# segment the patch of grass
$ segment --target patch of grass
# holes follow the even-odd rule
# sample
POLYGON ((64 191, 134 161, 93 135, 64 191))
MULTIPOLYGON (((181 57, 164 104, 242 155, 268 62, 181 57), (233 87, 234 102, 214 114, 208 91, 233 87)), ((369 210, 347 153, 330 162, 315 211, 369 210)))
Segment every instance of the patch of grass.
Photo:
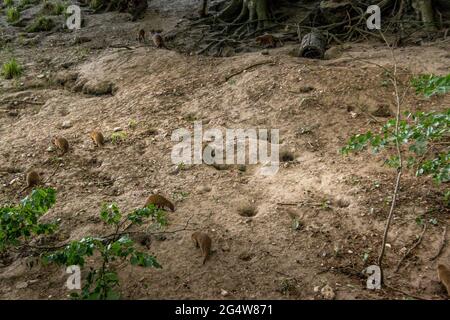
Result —
POLYGON ((41 16, 34 20, 33 23, 26 28, 26 31, 31 33, 45 31, 50 31, 55 25, 53 19, 43 16, 41 16))
POLYGON ((121 131, 117 132, 112 133, 110 139, 112 144, 118 144, 126 139, 127 136, 125 132, 121 131))
POLYGON ((13 0, 3 0, 3 4, 7 7, 9 7, 13 6, 13 0))
POLYGON ((18 6, 19 11, 22 11, 30 7, 39 3, 39 1, 37 0, 20 0, 18 6))
POLYGON ((13 79, 11 78, 19 77, 22 73, 22 68, 15 58, 11 58, 8 62, 4 63, 2 67, 2 74, 5 79, 13 79))
POLYGON ((60 15, 64 13, 68 5, 60 1, 56 2, 47 1, 43 1, 43 6, 40 12, 41 14, 46 15, 60 15))
POLYGON ((15 7, 10 7, 6 9, 6 19, 8 23, 13 23, 19 20, 20 18, 20 11, 15 7))

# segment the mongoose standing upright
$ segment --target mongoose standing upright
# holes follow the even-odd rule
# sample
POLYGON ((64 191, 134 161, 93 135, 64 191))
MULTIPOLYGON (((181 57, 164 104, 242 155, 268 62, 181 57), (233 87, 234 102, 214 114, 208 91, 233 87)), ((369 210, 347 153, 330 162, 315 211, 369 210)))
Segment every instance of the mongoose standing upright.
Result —
POLYGON ((140 29, 138 35, 138 42, 141 43, 141 42, 145 43, 145 31, 144 29, 140 29))
POLYGON ((154 194, 156 195, 150 195, 145 204, 145 208, 146 207, 152 204, 158 208, 161 209, 169 208, 172 212, 175 211, 175 208, 172 202, 171 202, 164 197, 158 194, 154 194))
POLYGON ((99 131, 95 130, 90 133, 90 136, 94 144, 98 147, 100 147, 104 145, 104 137, 102 133, 99 131))
POLYGON ((55 137, 53 141, 53 143, 62 155, 63 155, 69 151, 69 143, 66 138, 60 137, 55 137))
POLYGON ((23 189, 20 191, 22 192, 29 188, 32 188, 40 184, 41 182, 41 177, 39 173, 33 170, 27 173, 26 180, 27 186, 23 189))
POLYGON ((450 271, 445 265, 439 264, 437 268, 438 274, 438 278, 442 283, 445 287, 447 291, 447 293, 450 297, 450 271))
POLYGON ((203 263, 204 265, 210 253, 211 249, 211 245, 212 241, 210 237, 206 234, 201 232, 194 232, 191 236, 194 243, 196 247, 200 247, 202 253, 203 259, 204 257, 202 265, 203 263))
POLYGON ((152 38, 154 45, 158 48, 163 48, 167 49, 167 47, 165 45, 163 38, 159 32, 153 31, 152 32, 152 38))

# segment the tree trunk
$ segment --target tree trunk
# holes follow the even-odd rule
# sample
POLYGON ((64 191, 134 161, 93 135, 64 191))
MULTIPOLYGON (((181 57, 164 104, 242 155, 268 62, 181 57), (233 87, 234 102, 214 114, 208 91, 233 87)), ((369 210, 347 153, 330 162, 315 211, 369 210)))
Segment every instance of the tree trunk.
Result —
POLYGON ((421 20, 425 27, 427 31, 436 31, 436 27, 434 17, 434 11, 432 3, 432 0, 413 0, 413 6, 416 11, 420 16, 421 20))
POLYGON ((258 29, 262 29, 266 27, 270 24, 270 18, 271 16, 269 6, 269 0, 231 0, 230 4, 219 14, 219 18, 233 24, 241 24, 246 22, 249 24, 256 24, 258 29))

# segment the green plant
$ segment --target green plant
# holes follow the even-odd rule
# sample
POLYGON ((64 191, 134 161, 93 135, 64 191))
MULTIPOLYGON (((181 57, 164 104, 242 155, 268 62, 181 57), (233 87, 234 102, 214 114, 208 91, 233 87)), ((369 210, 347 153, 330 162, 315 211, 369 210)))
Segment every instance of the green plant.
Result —
POLYGON ((438 77, 440 76, 428 75, 422 75, 416 78, 412 79, 412 84, 415 88, 417 93, 423 94, 427 97, 430 97, 434 95, 439 95, 444 94, 450 91, 450 73, 449 75, 438 77))
POLYGON ((55 25, 53 19, 43 16, 41 16, 37 18, 26 28, 26 31, 31 33, 45 31, 50 31, 55 25))
MULTIPOLYGON (((404 156, 407 168, 415 168, 416 176, 429 175, 438 183, 441 183, 450 181, 450 151, 448 147, 450 135, 450 108, 443 112, 427 112, 405 113, 405 119, 399 119, 398 126, 396 119, 389 120, 380 130, 378 134, 370 131, 352 136, 346 146, 341 149, 342 153, 356 152, 370 148, 375 154, 383 150, 395 150, 398 141, 400 151, 404 156)), ((421 80, 412 80, 418 90, 429 96, 439 93, 444 93, 447 89, 442 89, 449 85, 450 75, 437 79, 428 77, 421 80)), ((392 167, 400 168, 400 160, 398 154, 387 157, 385 163, 392 167)), ((449 189, 445 193, 445 200, 448 204, 449 196, 449 189)))
POLYGON ((5 79, 11 79, 15 77, 19 77, 22 73, 22 68, 16 60, 15 58, 11 58, 8 62, 4 63, 2 67, 2 74, 5 79))
POLYGON ((6 19, 8 23, 13 23, 19 20, 20 18, 20 11, 15 7, 8 7, 6 10, 6 19))
POLYGON ((127 136, 125 132, 119 131, 120 132, 115 132, 111 134, 111 141, 113 144, 117 144, 125 140, 127 136))
POLYGON ((20 246, 25 244, 29 238, 36 235, 49 234, 53 233, 56 229, 57 223, 40 223, 38 219, 43 215, 55 204, 56 198, 56 193, 54 189, 49 188, 47 189, 34 189, 31 194, 22 200, 19 205, 11 206, 6 206, 0 207, 0 252, 3 252, 12 246, 20 246))
POLYGON ((134 246, 134 242, 128 237, 127 230, 134 225, 139 225, 143 223, 144 219, 149 218, 153 219, 158 226, 165 226, 167 222, 165 211, 159 209, 152 205, 142 209, 138 209, 123 217, 116 203, 115 204, 103 205, 100 216, 104 223, 109 226, 115 231, 111 234, 100 238, 88 237, 72 242, 63 249, 49 254, 45 257, 45 261, 49 262, 53 262, 67 266, 76 265, 84 267, 86 263, 86 257, 92 256, 97 253, 101 258, 101 266, 98 268, 91 266, 85 283, 80 293, 73 293, 72 297, 78 299, 117 299, 121 297, 117 291, 119 284, 119 279, 113 264, 118 259, 123 260, 128 259, 131 264, 136 266, 147 267, 161 268, 155 257, 139 251, 134 246))
MULTIPOLYGON (((436 147, 442 142, 449 138, 450 130, 450 108, 443 113, 433 112, 426 113, 422 112, 418 112, 414 114, 407 114, 406 120, 401 120, 399 124, 398 139, 402 146, 407 149, 404 151, 409 154, 407 161, 408 167, 416 167, 416 176, 425 175, 431 175, 438 183, 450 181, 450 151, 444 149, 440 154, 430 154, 430 147, 436 147), (431 159, 426 157, 431 155, 431 159)), ((380 134, 375 134, 370 131, 352 136, 346 146, 340 150, 342 153, 347 154, 353 151, 360 151, 370 147, 374 153, 378 153, 380 150, 394 148, 397 137, 395 133, 395 120, 389 120, 381 129, 380 134)), ((389 157, 386 162, 389 166, 396 167, 399 165, 398 156, 394 155, 389 157)))
POLYGON ((3 0, 3 4, 7 7, 13 6, 14 3, 13 0, 3 0))

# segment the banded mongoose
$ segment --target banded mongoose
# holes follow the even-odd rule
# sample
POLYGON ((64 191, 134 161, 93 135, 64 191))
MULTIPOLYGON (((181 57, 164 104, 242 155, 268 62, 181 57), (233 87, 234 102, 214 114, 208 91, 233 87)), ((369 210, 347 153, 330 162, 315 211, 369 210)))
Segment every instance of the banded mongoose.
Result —
POLYGON ((145 44, 145 31, 144 29, 140 29, 138 35, 138 41, 139 43, 144 42, 145 44))
POLYGON ((172 212, 175 211, 175 207, 174 207, 173 203, 164 197, 158 194, 154 194, 154 195, 149 196, 145 204, 145 208, 146 207, 152 204, 158 208, 161 209, 169 208, 172 212))
POLYGON ((94 144, 98 147, 100 147, 104 145, 105 141, 103 134, 99 131, 95 130, 90 133, 90 136, 94 144))
POLYGON ((153 31, 152 32, 152 38, 154 45, 158 48, 163 48, 167 49, 167 48, 164 42, 163 38, 159 32, 153 31))
POLYGON ((26 180, 27 186, 23 189, 20 191, 22 192, 29 188, 32 188, 40 184, 41 182, 41 177, 39 173, 33 170, 29 172, 28 173, 26 176, 26 180))
POLYGON ((201 232, 194 232, 191 236, 194 243, 196 247, 200 247, 203 258, 203 263, 201 264, 205 264, 205 263, 210 254, 212 241, 210 237, 206 234, 201 232))
POLYGON ((62 137, 55 137, 53 141, 53 143, 62 155, 63 155, 69 151, 69 144, 68 140, 62 137))
POLYGON ((437 268, 438 274, 438 278, 442 283, 445 287, 447 291, 447 293, 450 297, 450 271, 445 265, 439 264, 437 268))

